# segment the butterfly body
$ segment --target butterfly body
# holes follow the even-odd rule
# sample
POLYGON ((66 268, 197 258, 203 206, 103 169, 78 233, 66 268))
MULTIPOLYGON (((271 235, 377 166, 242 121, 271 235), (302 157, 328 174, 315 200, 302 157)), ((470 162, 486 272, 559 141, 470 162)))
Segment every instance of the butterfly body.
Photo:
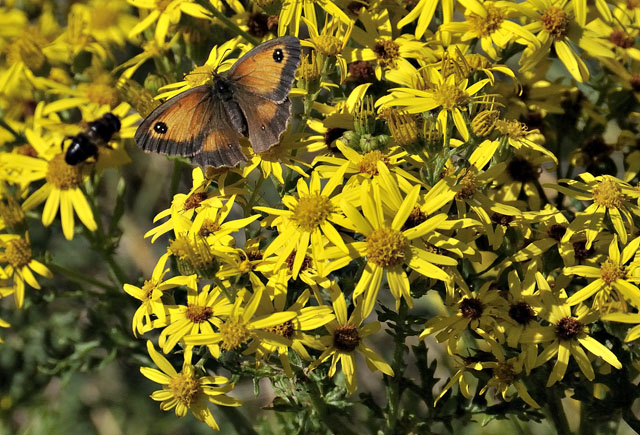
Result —
POLYGON ((226 74, 214 74, 212 85, 202 85, 188 90, 168 100, 152 112, 142 123, 135 134, 135 141, 144 150, 165 154, 186 156, 201 166, 234 166, 246 159, 239 144, 240 137, 248 137, 255 152, 263 152, 279 142, 280 135, 285 130, 290 117, 291 105, 288 97, 300 59, 301 46, 298 38, 287 36, 268 41, 252 49, 237 61, 226 74))

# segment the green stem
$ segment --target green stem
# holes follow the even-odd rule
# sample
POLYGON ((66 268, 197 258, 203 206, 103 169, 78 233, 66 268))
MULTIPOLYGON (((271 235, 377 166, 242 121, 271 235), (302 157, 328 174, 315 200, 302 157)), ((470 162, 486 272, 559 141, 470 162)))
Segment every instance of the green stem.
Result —
MULTIPOLYGON (((386 387, 387 405, 387 433, 392 434, 396 432, 396 427, 400 406, 401 395, 400 388, 400 383, 395 380, 389 380, 386 387)), ((404 335, 401 334, 401 325, 397 325, 396 334, 394 338, 395 346, 394 355, 392 363, 392 368, 396 379, 402 377, 404 372, 404 335)), ((398 322, 404 324, 407 311, 407 305, 402 301, 398 314, 399 318, 398 322)))
POLYGON ((222 280, 221 280, 215 276, 214 275, 211 279, 222 291, 225 295, 229 301, 233 303, 235 300, 235 294, 228 289, 224 284, 222 280))
POLYGON ((259 45, 260 41, 256 40, 256 39, 233 22, 222 13, 215 8, 208 2, 198 0, 196 3, 208 10, 214 17, 218 19, 228 28, 233 32, 238 35, 243 37, 247 41, 255 46, 259 45))
POLYGON ((105 284, 99 281, 80 273, 59 265, 51 263, 50 262, 47 266, 54 271, 64 275, 71 279, 81 282, 84 282, 100 288, 104 289, 108 291, 118 291, 115 287, 105 284))
POLYGON ((547 402, 547 406, 545 409, 545 413, 550 420, 553 421, 555 429, 559 435, 570 435, 571 433, 564 409, 561 402, 561 399, 556 390, 550 388, 546 390, 547 402))

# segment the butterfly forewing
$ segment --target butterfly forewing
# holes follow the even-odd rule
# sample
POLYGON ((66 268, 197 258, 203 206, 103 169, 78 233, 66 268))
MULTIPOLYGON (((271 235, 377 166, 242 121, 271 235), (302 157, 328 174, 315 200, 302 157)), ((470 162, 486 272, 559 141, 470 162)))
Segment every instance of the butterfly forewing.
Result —
MULTIPOLYGON (((256 95, 278 103, 284 101, 288 97, 300 59, 301 47, 299 40, 292 36, 285 36, 268 41, 252 49, 239 59, 229 71, 227 76, 237 87, 256 95)), ((242 105, 242 100, 237 101, 242 105)))
POLYGON ((166 154, 192 157, 192 160, 203 165, 207 164, 217 166, 235 166, 238 162, 246 160, 239 143, 239 135, 230 124, 222 103, 209 86, 203 85, 184 92, 162 104, 149 115, 136 131, 135 138, 136 143, 144 150, 166 154))

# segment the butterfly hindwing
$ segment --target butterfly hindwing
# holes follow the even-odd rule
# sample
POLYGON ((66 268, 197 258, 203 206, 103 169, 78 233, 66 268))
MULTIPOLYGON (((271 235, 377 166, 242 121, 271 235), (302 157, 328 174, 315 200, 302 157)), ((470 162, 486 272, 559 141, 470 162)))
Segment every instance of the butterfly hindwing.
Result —
POLYGON ((236 88, 241 88, 249 93, 259 96, 278 103, 283 101, 288 97, 300 59, 301 51, 301 46, 298 38, 291 36, 276 38, 259 45, 248 52, 236 62, 227 74, 228 79, 235 84, 236 88))
POLYGON ((286 128, 290 117, 291 109, 291 102, 287 97, 283 102, 277 103, 261 97, 238 90, 236 95, 247 122, 248 132, 248 136, 254 151, 258 153, 266 151, 272 146, 278 143, 281 135, 286 128))
POLYGON ((239 142, 239 135, 231 125, 224 109, 223 104, 213 91, 210 86, 202 85, 186 91, 170 99, 154 110, 143 122, 137 130, 134 138, 137 144, 144 150, 163 154, 185 156, 191 157, 193 161, 202 165, 208 164, 216 166, 234 166, 239 162, 246 159, 241 150, 239 142))

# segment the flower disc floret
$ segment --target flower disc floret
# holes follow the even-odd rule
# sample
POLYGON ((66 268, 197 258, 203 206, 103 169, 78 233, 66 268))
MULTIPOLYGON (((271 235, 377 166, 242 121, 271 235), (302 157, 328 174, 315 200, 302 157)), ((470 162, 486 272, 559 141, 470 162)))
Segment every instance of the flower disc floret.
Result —
POLYGON ((377 42, 373 50, 377 57, 380 64, 385 67, 394 67, 396 63, 396 59, 399 57, 399 44, 391 40, 386 39, 377 42))
POLYGON ((464 298, 459 305, 459 309, 461 313, 465 318, 474 319, 479 319, 483 312, 483 304, 481 300, 477 298, 464 298))
POLYGON ((504 10, 491 5, 485 5, 487 15, 483 17, 479 15, 472 14, 466 18, 470 26, 470 30, 475 34, 481 37, 485 37, 490 35, 496 31, 499 30, 505 18, 504 10))
POLYGON ((469 95, 465 91, 454 85, 446 84, 441 84, 434 91, 434 99, 437 104, 447 110, 451 110, 457 107, 465 106, 469 103, 470 99, 469 95))
POLYGON ((265 329, 269 332, 279 335, 288 339, 292 337, 295 332, 295 329, 292 321, 288 319, 288 321, 272 327, 265 329))
POLYGON ((318 194, 315 195, 303 196, 299 198, 298 202, 293 211, 293 215, 292 220, 305 231, 312 231, 324 223, 333 211, 334 207, 328 197, 318 194))
POLYGON ((231 320, 224 323, 220 326, 219 331, 222 336, 222 341, 221 348, 228 351, 235 349, 249 340, 250 336, 249 332, 243 323, 231 320))
POLYGON ((335 36, 326 34, 322 34, 312 39, 314 43, 319 52, 326 56, 336 56, 341 52, 342 48, 342 41, 335 36))
POLYGON ((614 180, 607 178, 593 188, 593 199, 596 204, 610 208, 618 208, 622 206, 624 198, 624 196, 619 186, 614 180))
POLYGON ((23 239, 15 239, 7 242, 5 248, 5 256, 8 263, 16 269, 26 266, 32 260, 32 252, 29 243, 23 239))
POLYGON ((359 344, 361 339, 358 332, 357 328, 351 325, 345 325, 341 327, 336 329, 334 333, 333 342, 334 347, 340 351, 347 352, 351 352, 355 350, 359 344))
POLYGON ((382 227, 373 231, 370 235, 366 237, 366 255, 368 260, 377 265, 383 267, 389 267, 404 264, 408 242, 406 238, 401 232, 388 227, 382 227))
POLYGON ((190 374, 180 373, 172 377, 169 383, 169 388, 173 394, 174 397, 184 405, 188 407, 198 399, 201 389, 199 380, 190 374))
POLYGON ((46 181, 56 187, 62 190, 72 189, 78 187, 82 181, 82 174, 81 169, 82 165, 74 166, 68 165, 65 161, 65 153, 58 153, 50 162, 49 160, 46 176, 46 181))
POLYGON ((601 278, 607 285, 609 285, 619 279, 626 277, 626 272, 625 268, 614 262, 610 259, 607 259, 601 266, 600 270, 601 278))
POLYGON ((569 25, 569 18, 564 10, 556 6, 550 6, 545 12, 541 19, 543 27, 555 40, 562 40, 567 36, 569 25))
POLYGON ((577 337, 579 333, 583 331, 583 325, 577 319, 570 317, 565 317, 560 319, 556 325, 556 334, 559 339, 564 340, 571 340, 577 337))
POLYGON ((360 173, 366 174, 372 177, 378 175, 377 162, 381 161, 387 165, 388 165, 389 161, 388 157, 380 151, 376 150, 368 152, 364 155, 359 165, 360 173))
POLYGON ((196 323, 202 323, 207 321, 213 316, 213 311, 211 307, 207 306, 189 305, 186 312, 186 316, 191 322, 196 323))
POLYGON ((513 319, 516 322, 521 325, 526 325, 535 318, 535 313, 531 306, 528 303, 521 301, 510 306, 509 311, 509 317, 513 319))

